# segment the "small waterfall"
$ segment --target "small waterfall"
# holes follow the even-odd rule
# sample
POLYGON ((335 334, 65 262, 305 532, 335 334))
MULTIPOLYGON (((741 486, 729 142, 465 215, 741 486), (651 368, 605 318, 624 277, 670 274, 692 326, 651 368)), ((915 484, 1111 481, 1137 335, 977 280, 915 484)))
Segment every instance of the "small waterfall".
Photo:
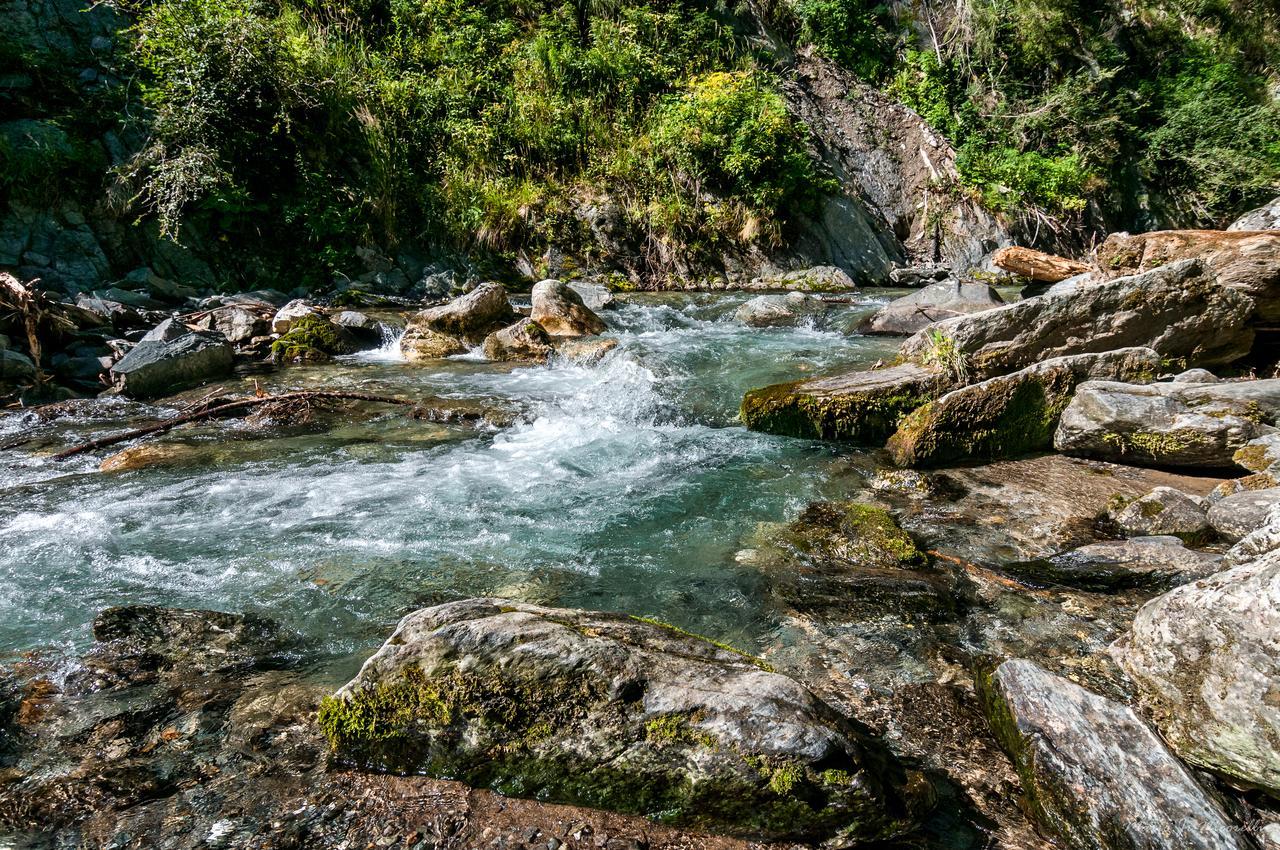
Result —
POLYGON ((372 362, 403 362, 404 358, 401 348, 401 341, 405 333, 405 329, 378 322, 378 328, 381 338, 381 344, 376 348, 361 352, 356 357, 361 360, 372 362))

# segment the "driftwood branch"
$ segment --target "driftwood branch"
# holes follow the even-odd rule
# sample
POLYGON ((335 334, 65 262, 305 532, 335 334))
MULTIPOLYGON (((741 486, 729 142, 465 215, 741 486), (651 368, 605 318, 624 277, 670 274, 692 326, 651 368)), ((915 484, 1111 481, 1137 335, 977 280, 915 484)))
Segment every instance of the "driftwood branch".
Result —
POLYGON ((327 400, 354 400, 397 405, 415 405, 413 401, 393 397, 353 392, 323 391, 302 391, 272 396, 252 397, 194 410, 149 426, 94 440, 69 448, 53 455, 53 459, 60 460, 132 440, 164 433, 178 426, 215 417, 231 414, 239 414, 263 404, 296 401, 305 402, 327 400))
POLYGON ((1089 270, 1089 266, 1081 262, 1021 247, 1012 246, 1000 249, 995 252, 992 259, 996 266, 1019 276, 1046 283, 1056 283, 1089 270))

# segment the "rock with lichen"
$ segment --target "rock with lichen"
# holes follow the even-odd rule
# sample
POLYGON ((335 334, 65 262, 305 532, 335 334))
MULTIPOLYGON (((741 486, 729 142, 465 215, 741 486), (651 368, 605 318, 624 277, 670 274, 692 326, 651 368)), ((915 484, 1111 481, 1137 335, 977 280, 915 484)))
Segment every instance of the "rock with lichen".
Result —
POLYGON ((1135 465, 1229 469, 1236 466, 1235 454, 1258 436, 1272 432, 1280 412, 1280 379, 1211 384, 1159 383, 1141 385, 1107 381, 1090 381, 1079 386, 1072 401, 1062 413, 1054 439, 1054 448, 1068 454, 1135 465))
POLYGON ((923 778, 904 770, 860 731, 797 682, 773 672, 757 659, 666 625, 621 615, 548 608, 499 599, 472 599, 410 613, 354 679, 322 704, 318 720, 339 762, 363 769, 446 777, 516 796, 602 808, 746 836, 851 843, 884 839, 908 831, 931 796, 923 778))
POLYGON ((358 343, 348 330, 331 322, 324 316, 317 313, 310 313, 292 320, 289 331, 271 344, 272 359, 279 363, 326 363, 332 356, 350 354, 359 350, 358 343))
POLYGON ((1159 369, 1159 357, 1152 349, 1132 348, 1110 352, 1053 358, 1019 371, 951 391, 908 414, 886 445, 897 465, 919 467, 939 466, 967 460, 1008 457, 1051 447, 1059 417, 1080 381, 1102 378, 1130 381, 1153 377, 1159 369))
POLYGON ((1022 782, 1027 810, 1046 833, 1060 838, 1066 846, 1099 850, 1245 850, 1250 846, 1216 801, 1131 708, 1090 691, 1027 660, 1013 658, 980 680, 980 691, 993 732, 1014 763, 1022 782))
POLYGON ((1264 489, 1243 491, 1216 501, 1208 510, 1207 521, 1220 536, 1233 544, 1265 525, 1270 511, 1280 505, 1280 486, 1264 489))
POLYGON ((740 412, 741 421, 748 429, 775 434, 812 439, 846 440, 871 445, 882 443, 893 432, 908 413, 940 395, 953 384, 951 377, 942 369, 911 364, 901 365, 774 385, 749 391, 744 397, 740 412))
POLYGON ((1193 765, 1214 772, 1240 788, 1260 788, 1273 795, 1280 794, 1280 713, 1276 709, 1276 684, 1280 674, 1280 552, 1272 552, 1257 559, 1171 591, 1146 603, 1137 613, 1129 633, 1112 647, 1112 655, 1133 681, 1141 704, 1175 752, 1193 765))

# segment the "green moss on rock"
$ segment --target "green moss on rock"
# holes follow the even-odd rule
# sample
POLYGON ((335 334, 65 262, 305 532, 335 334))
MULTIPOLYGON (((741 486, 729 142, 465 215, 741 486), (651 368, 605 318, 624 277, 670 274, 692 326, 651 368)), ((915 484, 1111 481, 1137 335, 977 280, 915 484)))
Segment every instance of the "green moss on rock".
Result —
POLYGON ((280 362, 324 362, 334 355, 354 353, 356 348, 348 333, 321 315, 307 314, 294 320, 288 331, 272 344, 271 351, 274 359, 280 362))

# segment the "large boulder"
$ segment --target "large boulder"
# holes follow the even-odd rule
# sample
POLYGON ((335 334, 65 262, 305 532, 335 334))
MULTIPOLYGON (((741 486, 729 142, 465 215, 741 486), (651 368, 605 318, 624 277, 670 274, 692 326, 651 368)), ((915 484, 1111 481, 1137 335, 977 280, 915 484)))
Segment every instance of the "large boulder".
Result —
POLYGON ((29 356, 21 352, 5 348, 0 348, 0 381, 9 382, 21 382, 35 379, 37 372, 36 365, 29 356))
POLYGON ((402 354, 411 361, 438 358, 466 352, 470 347, 480 345, 488 334, 507 326, 519 318, 510 303, 505 290, 500 284, 488 282, 446 304, 421 311, 408 322, 401 344, 402 354))
POLYGON ((1102 850, 1244 850, 1251 846, 1220 807, 1147 725, 1129 707, 1094 693, 1027 660, 1017 659, 1006 661, 982 681, 981 691, 994 734, 1011 757, 1022 781, 1028 810, 1046 833, 1057 836, 1069 847, 1102 850))
POLYGON ((1280 196, 1270 202, 1243 215, 1228 226, 1227 231, 1257 231, 1280 230, 1280 196))
POLYGON ((1217 468, 1233 468, 1235 453, 1259 435, 1270 432, 1280 413, 1280 379, 1211 384, 1157 383, 1143 385, 1106 381, 1093 381, 1082 384, 1060 418, 1053 445, 1059 451, 1070 454, 1139 465, 1217 468))
POLYGON ((1185 760, 1218 774, 1237 786, 1262 788, 1272 795, 1280 795, 1280 713, 1276 707, 1280 665, 1280 552, 1272 552, 1256 560, 1175 589, 1146 603, 1137 613, 1129 633, 1112 647, 1112 655, 1134 682, 1142 707, 1149 713, 1172 748, 1185 760))
POLYGON ((993 288, 984 283, 949 280, 929 285, 915 292, 893 301, 862 322, 857 331, 866 334, 901 335, 908 336, 921 330, 932 323, 962 315, 980 312, 1002 306, 1004 302, 993 288))
MULTIPOLYGON (((145 338, 109 369, 112 381, 122 394, 135 398, 151 398, 166 395, 209 380, 226 376, 231 372, 234 356, 232 347, 220 334, 201 332, 184 332, 170 338, 145 338)), ((159 337, 178 329, 172 325, 159 337)))
POLYGON ((288 333, 294 322, 302 317, 320 315, 320 311, 302 299, 295 299, 287 303, 276 312, 271 321, 271 331, 276 334, 281 335, 288 333))
POLYGON ((593 312, 616 307, 616 302, 613 292, 606 286, 602 284, 584 281, 571 281, 566 285, 580 297, 584 306, 593 312))
POLYGON ((1254 333, 1245 325, 1254 308, 1250 297, 1219 284, 1201 260, 1186 260, 1139 274, 1065 293, 1039 295, 998 308, 938 322, 905 341, 900 352, 905 358, 921 364, 945 364, 978 380, 1006 374, 1052 357, 1107 351, 1127 347, 1149 347, 1164 358, 1185 360, 1189 366, 1229 363, 1249 353, 1254 333))
POLYGON ((254 338, 264 336, 272 332, 273 320, 270 315, 244 305, 231 305, 217 308, 209 312, 199 320, 198 326, 221 334, 230 342, 237 345, 247 343, 254 338))
POLYGON ((532 290, 532 307, 530 318, 541 326, 548 335, 555 337, 572 337, 598 335, 606 329, 605 323, 593 312, 585 306, 581 297, 576 291, 561 281, 550 279, 536 283, 532 290))
POLYGON ((859 731, 797 682, 772 672, 755 659, 668 626, 623 615, 548 608, 499 599, 474 599, 421 610, 405 617, 383 647, 366 662, 357 677, 322 705, 319 721, 339 761, 367 769, 446 777, 513 795, 608 809, 748 836, 813 840, 833 838, 841 844, 886 838, 907 830, 928 793, 923 778, 904 772, 859 731))
POLYGON ((813 439, 848 440, 865 444, 880 444, 892 433, 906 414, 941 394, 949 385, 950 379, 941 369, 908 363, 890 367, 770 386, 749 391, 744 397, 740 412, 741 421, 748 429, 781 435, 813 439))
POLYGON ((1060 415, 1079 382, 1097 378, 1140 380, 1153 376, 1160 368, 1159 356, 1149 348, 1130 348, 1110 352, 1051 358, 1022 370, 957 389, 916 409, 904 418, 886 446, 899 466, 937 466, 972 459, 995 459, 1051 447, 1060 415))
POLYGON ((799 291, 793 291, 783 295, 774 294, 757 296, 743 303, 734 313, 737 321, 752 327, 777 327, 796 326, 803 322, 823 315, 826 311, 826 304, 821 298, 799 291))
POLYGON ((360 350, 360 344, 356 337, 347 329, 332 322, 320 312, 301 316, 291 322, 289 331, 271 344, 271 351, 274 361, 285 363, 315 363, 328 361, 332 356, 350 354, 360 350))
POLYGON ((1186 230, 1182 231, 1160 231, 1138 234, 1112 233, 1097 250, 1097 264, 1104 274, 1115 276, 1140 273, 1186 259, 1200 259, 1221 285, 1240 291, 1254 300, 1258 316, 1265 321, 1280 319, 1280 231, 1228 231, 1186 230))
POLYGON ((483 342, 483 351, 486 358, 496 361, 545 362, 554 352, 550 338, 540 324, 530 319, 521 319, 511 325, 488 335, 483 342))
POLYGON ((1092 591, 1109 592, 1138 588, 1165 589, 1209 576, 1224 568, 1222 555, 1189 549, 1178 537, 1169 535, 1138 537, 1093 543, 1043 559, 1005 564, 1004 571, 1033 583, 1056 584, 1092 591))

